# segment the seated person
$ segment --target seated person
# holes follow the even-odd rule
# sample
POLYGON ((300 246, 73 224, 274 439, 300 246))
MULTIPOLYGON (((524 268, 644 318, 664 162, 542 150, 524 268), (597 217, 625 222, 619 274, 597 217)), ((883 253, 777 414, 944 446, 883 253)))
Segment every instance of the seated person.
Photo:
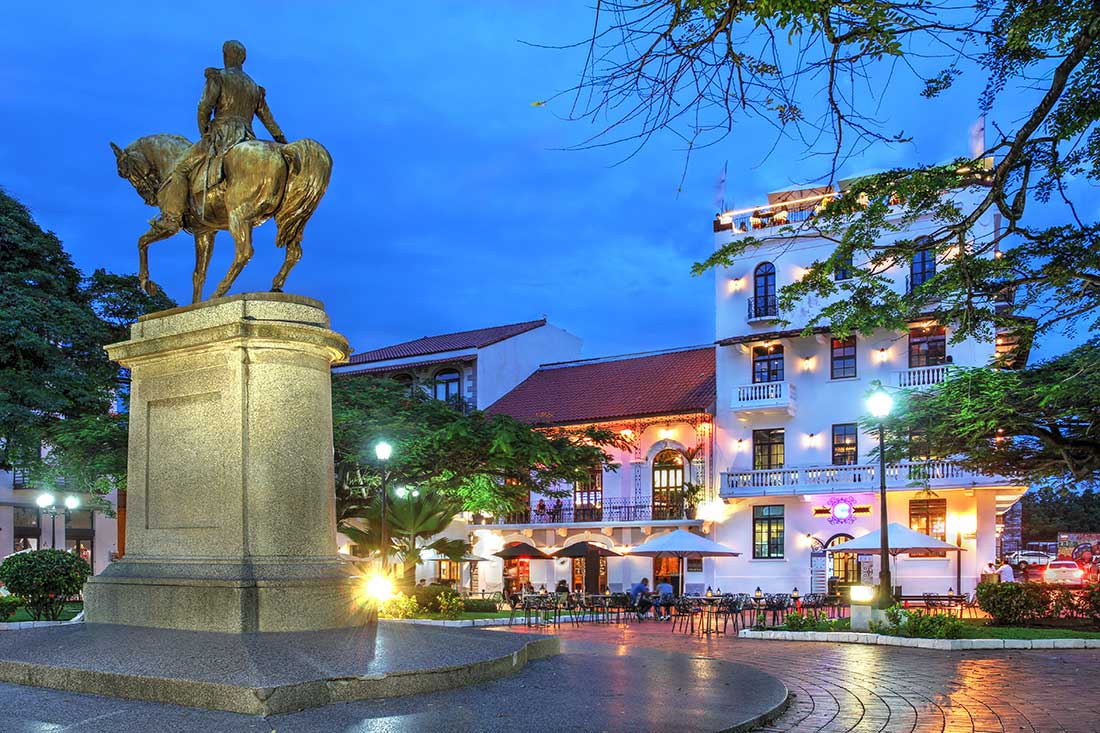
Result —
POLYGON ((658 584, 655 588, 658 598, 656 614, 658 620, 668 621, 671 617, 671 610, 674 604, 674 588, 666 581, 658 584))
POLYGON ((648 582, 648 578, 643 578, 640 582, 631 587, 629 594, 631 601, 635 608, 638 618, 641 619, 646 615, 653 604, 649 597, 650 593, 648 582))

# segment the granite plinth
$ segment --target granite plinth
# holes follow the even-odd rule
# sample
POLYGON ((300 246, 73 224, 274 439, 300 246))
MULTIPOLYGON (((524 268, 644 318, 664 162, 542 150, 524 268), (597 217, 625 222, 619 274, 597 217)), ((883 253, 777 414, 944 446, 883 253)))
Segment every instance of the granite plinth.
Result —
POLYGON ((218 632, 278 632, 370 625, 374 617, 361 602, 355 565, 337 557, 336 542, 330 367, 348 356, 347 340, 331 330, 321 302, 280 293, 248 293, 151 314, 132 325, 130 340, 107 346, 109 356, 131 370, 126 538, 124 558, 88 581, 85 591, 86 619, 91 622, 218 632))
POLYGON ((257 715, 271 715, 352 700, 373 699, 444 690, 497 678, 521 669, 528 660, 558 653, 558 637, 400 625, 381 622, 377 627, 293 633, 222 634, 87 623, 1 635, 0 642, 0 681, 124 698, 257 715))

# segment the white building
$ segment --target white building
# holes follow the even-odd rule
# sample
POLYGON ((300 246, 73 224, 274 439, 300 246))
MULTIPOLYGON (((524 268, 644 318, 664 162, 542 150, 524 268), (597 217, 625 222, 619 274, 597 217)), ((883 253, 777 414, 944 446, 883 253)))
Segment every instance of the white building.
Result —
MULTIPOLYGON (((43 491, 31 486, 24 471, 0 471, 0 559, 21 549, 44 549, 53 547, 75 552, 88 561, 95 573, 101 572, 119 550, 116 519, 84 507, 52 514, 39 508, 35 500, 43 491)), ((59 504, 66 495, 62 489, 53 492, 59 504)), ((113 492, 103 498, 113 506, 117 503, 113 492)))
MULTIPOLYGON (((769 592, 822 591, 829 576, 845 584, 877 578, 877 561, 870 557, 839 557, 823 553, 825 547, 878 528, 878 466, 869 455, 877 446, 877 436, 860 430, 859 421, 866 416, 865 398, 877 380, 889 391, 930 386, 941 382, 948 366, 986 366, 994 356, 998 343, 973 340, 950 344, 952 325, 914 319, 906 333, 881 332, 839 339, 822 327, 806 338, 800 334, 823 303, 809 299, 794 313, 778 313, 777 290, 801 277, 812 263, 830 256, 833 244, 814 235, 791 235, 751 249, 730 266, 716 271, 717 359, 716 459, 723 468, 716 487, 730 515, 716 527, 715 539, 744 552, 742 557, 715 562, 715 585, 738 590, 759 586, 769 592)), ((966 593, 975 587, 980 567, 995 558, 997 517, 1028 488, 1001 477, 978 475, 962 470, 948 459, 932 459, 914 434, 910 460, 887 468, 889 519, 963 547, 960 585, 966 593)), ((822 196, 799 192, 771 194, 766 206, 720 215, 715 223, 716 247, 751 235, 766 236, 779 219, 794 223, 811 215, 822 196)), ((959 573, 953 552, 946 557, 899 558, 894 582, 908 595, 959 588, 959 573)), ((930 252, 889 273, 899 290, 920 284, 934 272, 936 263, 930 252)), ((990 231, 999 223, 988 213, 978 226, 990 231)), ((932 224, 916 224, 905 236, 920 236, 932 224)))

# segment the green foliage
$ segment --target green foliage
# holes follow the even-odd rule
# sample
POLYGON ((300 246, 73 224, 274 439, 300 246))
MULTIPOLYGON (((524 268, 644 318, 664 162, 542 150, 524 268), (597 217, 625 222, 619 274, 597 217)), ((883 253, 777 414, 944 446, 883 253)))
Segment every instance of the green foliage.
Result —
POLYGON ((496 602, 490 599, 484 598, 467 598, 463 600, 463 610, 467 612, 482 613, 488 613, 498 611, 498 606, 496 602))
POLYGON ((807 611, 806 613, 792 612, 786 618, 781 628, 790 631, 813 631, 824 632, 840 630, 842 624, 847 627, 848 619, 830 619, 826 614, 814 611, 807 611))
POLYGON ((384 618, 403 619, 412 618, 418 615, 422 611, 416 599, 399 592, 394 594, 391 598, 381 604, 379 611, 379 617, 384 618))
POLYGON ((146 297, 137 286, 136 278, 98 271, 85 280, 53 233, 41 230, 23 205, 0 190, 0 341, 5 345, 0 351, 0 470, 18 464, 31 467, 39 458, 42 443, 60 420, 105 414, 117 383, 118 367, 109 361, 101 346, 125 337, 125 326, 140 313, 172 306, 170 299, 146 297))
POLYGON ((412 595, 424 611, 432 613, 439 613, 443 612, 443 597, 458 597, 458 595, 450 586, 435 584, 424 586, 418 586, 413 589, 412 595))
POLYGON ((9 595, 7 596, 0 596, 0 622, 6 621, 16 614, 19 608, 24 605, 24 599, 15 595, 9 595))
MULTIPOLYGON (((1100 413, 1100 339, 1095 339, 1065 354, 1018 371, 995 368, 950 368, 948 380, 927 390, 907 390, 887 424, 891 460, 904 458, 910 432, 923 429, 931 455, 958 456, 965 467, 988 474, 1019 477, 1034 481, 1046 479, 1071 484, 1100 477, 1100 439, 1093 422, 1100 413)), ((1052 539, 1058 531, 1100 529, 1100 503, 1092 494, 1072 503, 1088 511, 1073 517, 1072 527, 1064 525, 1053 527, 1039 538, 1052 539)), ((1052 500, 1056 494, 1048 491, 1042 495, 1044 501, 1052 500)), ((1025 502, 1025 512, 1037 504, 1025 502)))
POLYGON ((440 614, 445 618, 455 620, 465 611, 463 599, 456 592, 452 591, 439 594, 437 601, 440 614))
POLYGON ((977 599, 979 608, 990 615, 993 624, 1017 626, 1031 623, 1043 617, 1047 612, 1050 605, 1049 591, 1042 586, 1026 583, 980 583, 977 588, 977 599))
POLYGON ((1100 532, 1100 494, 1090 488, 1078 491, 1071 487, 1046 485, 1031 490, 1022 497, 1022 528, 1024 541, 1048 541, 1057 536, 1059 532, 1100 532))
POLYGON ((904 609, 896 604, 885 610, 886 621, 882 622, 871 621, 870 627, 872 632, 885 635, 912 638, 959 639, 964 635, 966 626, 963 620, 951 614, 931 612, 921 609, 904 609))
POLYGON ((1078 607, 1092 622, 1095 626, 1100 626, 1100 583, 1095 583, 1088 586, 1078 600, 1078 607))
POLYGON ((80 593, 91 571, 89 564, 76 555, 56 549, 46 549, 12 554, 0 564, 0 580, 10 592, 24 598, 27 610, 35 620, 57 620, 67 599, 80 593))

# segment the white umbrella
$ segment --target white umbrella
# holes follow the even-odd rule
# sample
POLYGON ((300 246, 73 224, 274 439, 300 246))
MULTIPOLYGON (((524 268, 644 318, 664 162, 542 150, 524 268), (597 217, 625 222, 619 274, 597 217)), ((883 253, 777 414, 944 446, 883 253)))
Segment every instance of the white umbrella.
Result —
MULTIPOLYGON (((421 562, 440 562, 452 559, 433 550, 427 550, 421 553, 421 562)), ((490 562, 490 559, 468 553, 459 558, 457 562, 466 563, 490 562)), ((471 593, 473 590, 472 584, 473 580, 473 576, 471 573, 471 593)))
MULTIPOLYGON (((889 523, 886 528, 890 555, 906 554, 916 551, 965 551, 965 549, 911 529, 897 523, 889 523)), ((881 537, 879 529, 875 529, 855 539, 827 548, 825 552, 841 552, 867 554, 876 554, 880 552, 881 537)))
MULTIPOLYGON (((741 553, 687 530, 678 529, 653 539, 626 551, 627 555, 655 557, 669 557, 697 559, 705 557, 738 557, 741 553)), ((681 567, 681 593, 683 588, 684 574, 681 567)))
MULTIPOLYGON (((911 529, 898 523, 888 523, 887 528, 888 550, 894 561, 895 571, 897 563, 896 559, 899 554, 909 554, 915 552, 940 551, 952 551, 961 553, 965 549, 911 529)), ((841 552, 865 554, 879 554, 881 550, 881 538, 879 528, 854 539, 825 549, 827 553, 841 552)), ((961 563, 961 554, 957 557, 957 563, 961 563)))

